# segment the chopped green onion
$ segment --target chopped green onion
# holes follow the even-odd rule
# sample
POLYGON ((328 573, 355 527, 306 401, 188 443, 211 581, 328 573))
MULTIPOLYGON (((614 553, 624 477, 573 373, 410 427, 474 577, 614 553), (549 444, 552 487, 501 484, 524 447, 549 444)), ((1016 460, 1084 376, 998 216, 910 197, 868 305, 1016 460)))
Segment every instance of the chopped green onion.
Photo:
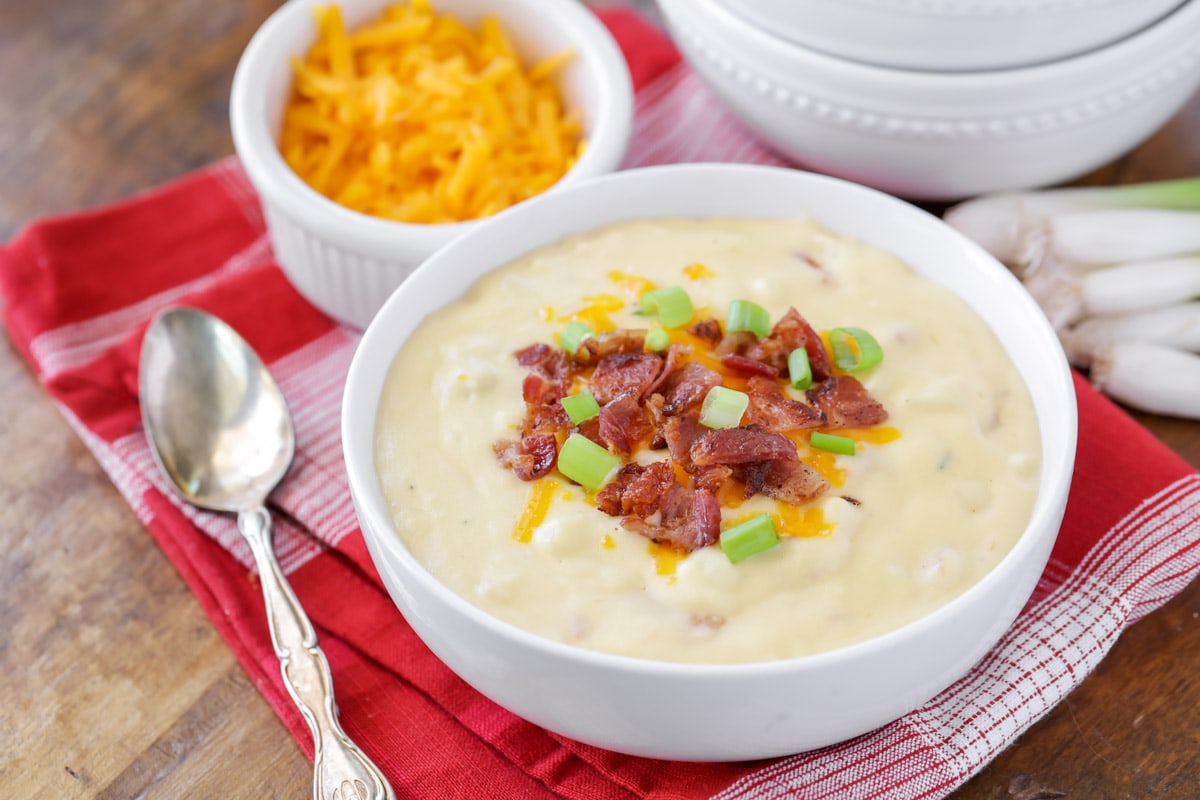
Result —
POLYGON ((656 352, 660 352, 666 349, 670 343, 670 335, 662 328, 652 328, 647 334, 645 340, 646 347, 650 350, 656 352))
POLYGON ((770 331, 770 317, 765 308, 751 301, 741 300, 733 300, 730 305, 726 325, 727 332, 742 331, 749 331, 754 333, 759 339, 768 335, 770 331))
POLYGON ((724 531, 720 534, 719 541, 722 549, 732 563, 737 563, 751 556, 771 548, 780 542, 772 520, 769 514, 763 513, 724 531))
POLYGON ((573 433, 566 440, 559 451, 557 464, 559 471, 564 475, 587 489, 594 491, 602 487, 620 464, 620 458, 581 434, 573 433))
POLYGON ((819 431, 815 431, 811 433, 810 443, 812 447, 843 455, 856 455, 856 444, 854 440, 848 437, 828 434, 819 431))
POLYGON ((745 393, 722 386, 714 386, 707 393, 702 404, 699 420, 700 424, 711 429, 729 428, 738 426, 749 404, 749 397, 745 393))
POLYGON ((797 348, 790 353, 787 360, 790 384, 793 388, 801 390, 809 388, 812 383, 812 371, 807 352, 804 348, 797 348))
POLYGON ((639 312, 648 315, 656 315, 663 328, 670 329, 679 327, 690 322, 694 314, 694 309, 690 298, 683 288, 676 286, 646 291, 639 297, 639 312))
POLYGON ((577 394, 565 397, 560 400, 562 406, 573 424, 577 425, 600 414, 600 407, 591 391, 585 390, 577 394))
POLYGON ((879 364, 883 358, 883 351, 877 340, 868 332, 859 328, 849 327, 839 327, 830 331, 829 337, 835 363, 838 368, 848 372, 856 372, 866 370, 879 364))
POLYGON ((560 345, 570 353, 575 354, 584 340, 594 336, 595 332, 588 324, 581 321, 572 321, 565 325, 559 337, 560 345))

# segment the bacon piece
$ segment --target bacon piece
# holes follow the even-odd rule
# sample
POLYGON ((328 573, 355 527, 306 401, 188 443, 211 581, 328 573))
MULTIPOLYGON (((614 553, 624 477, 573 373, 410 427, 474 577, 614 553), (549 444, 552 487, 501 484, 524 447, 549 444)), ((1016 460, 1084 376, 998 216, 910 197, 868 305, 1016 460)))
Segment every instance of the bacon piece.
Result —
POLYGON ((750 400, 747 410, 748 421, 772 432, 781 433, 786 431, 808 429, 819 427, 825 423, 825 416, 821 411, 803 402, 785 396, 779 384, 774 380, 764 377, 754 376, 747 381, 746 392, 750 400))
POLYGON ((688 413, 666 418, 662 430, 666 445, 673 461, 690 473, 694 468, 690 453, 693 443, 710 430, 699 423, 698 412, 693 411, 688 413))
POLYGON ((634 329, 618 329, 585 338, 574 355, 576 362, 586 366, 597 364, 605 357, 617 354, 635 354, 642 353, 645 347, 646 330, 634 329))
POLYGON ((555 399, 547 403, 540 404, 532 403, 526 403, 526 413, 521 425, 521 433, 523 437, 536 433, 553 433, 570 429, 572 425, 569 417, 559 401, 555 399))
POLYGON ((511 469, 518 478, 525 481, 531 481, 547 474, 553 469, 557 455, 557 440, 552 434, 530 434, 519 441, 511 440, 499 440, 493 444, 493 449, 502 465, 511 469))
POLYGON ((826 416, 826 427, 832 428, 855 427, 866 427, 881 424, 887 420, 888 416, 886 409, 876 400, 869 395, 865 387, 854 376, 840 375, 828 379, 807 391, 807 398, 826 416))
POLYGON ((689 327, 688 332, 693 336, 708 343, 710 347, 716 347, 723 337, 723 332, 720 322, 714 318, 708 318, 698 321, 689 327))
POLYGON ((735 331, 726 334, 717 344, 713 352, 720 357, 731 354, 744 355, 757 341, 755 334, 749 331, 735 331))
POLYGON ((674 416, 684 412, 694 405, 699 404, 710 389, 722 383, 720 374, 696 362, 689 362, 668 376, 659 387, 664 398, 662 413, 667 416, 674 416))
POLYGON ((568 393, 573 374, 566 352, 544 343, 538 343, 516 351, 515 356, 519 364, 530 371, 522 383, 522 394, 526 404, 526 414, 521 427, 522 436, 538 433, 551 433, 569 428, 570 421, 558 401, 568 393))
POLYGON ((721 362, 724 366, 737 371, 750 373, 771 378, 779 377, 780 371, 769 364, 743 356, 732 353, 722 357, 721 362))
POLYGON ((522 392, 524 400, 528 403, 540 405, 557 401, 566 395, 567 389, 563 382, 552 380, 538 373, 531 373, 524 378, 522 384, 522 392))
POLYGON ((638 403, 633 393, 626 393, 619 396, 602 407, 599 414, 599 435, 602 441, 612 449, 628 456, 637 443, 651 434, 650 424, 638 403))
POLYGON ((659 393, 660 389, 672 373, 676 371, 678 361, 688 352, 688 348, 674 344, 670 344, 664 354, 662 367, 657 377, 643 392, 643 397, 648 397, 655 393, 659 393))
POLYGON ((596 416, 584 421, 571 430, 580 434, 597 444, 602 446, 606 446, 600 435, 599 418, 596 416))
POLYGON ((603 405, 611 401, 619 395, 632 392, 639 400, 648 387, 653 384, 658 377, 663 363, 662 357, 653 353, 616 353, 605 357, 598 362, 591 378, 591 391, 598 402, 603 405))
POLYGON ((746 498, 759 493, 780 501, 795 505, 800 505, 820 495, 830 487, 828 481, 809 465, 799 461, 772 460, 749 463, 732 468, 733 476, 746 485, 745 494, 746 498))
POLYGON ((666 419, 663 413, 664 399, 662 395, 657 393, 652 393, 647 396, 642 404, 651 428, 651 436, 649 447, 656 450, 667 446, 664 430, 666 419))
POLYGON ((689 490, 675 484, 663 501, 660 522, 652 523, 638 517, 630 516, 622 520, 622 526, 646 537, 657 543, 685 552, 692 552, 714 544, 719 539, 721 514, 718 500, 712 493, 701 490, 689 490))
POLYGON ((786 374, 788 356, 794 349, 805 348, 808 357, 814 381, 822 381, 829 377, 831 371, 829 359, 820 336, 794 308, 790 308, 775 325, 767 336, 757 342, 743 354, 748 357, 769 364, 777 369, 779 374, 786 374))
POLYGON ((769 432, 756 425, 707 431, 697 438, 690 448, 689 453, 692 463, 698 466, 717 464, 733 465, 759 461, 782 460, 797 461, 798 457, 795 443, 781 434, 769 432))
POLYGON ((711 465, 697 469, 693 476, 693 487, 707 491, 717 495, 722 487, 733 475, 733 469, 725 465, 711 465))
POLYGON ((596 495, 597 506, 605 513, 614 516, 633 515, 645 518, 657 512, 665 495, 673 485, 678 485, 669 462, 657 461, 646 465, 631 462, 620 469, 596 495))
POLYGON ((519 350, 514 354, 518 363, 523 367, 553 382, 559 382, 567 380, 570 376, 571 370, 567 353, 561 349, 545 343, 536 343, 519 350))
POLYGON ((668 461, 657 461, 646 465, 631 463, 622 468, 596 495, 598 508, 611 516, 624 516, 621 525, 656 542, 688 552, 710 545, 716 541, 720 533, 720 506, 714 494, 710 491, 689 489, 679 484, 668 461))

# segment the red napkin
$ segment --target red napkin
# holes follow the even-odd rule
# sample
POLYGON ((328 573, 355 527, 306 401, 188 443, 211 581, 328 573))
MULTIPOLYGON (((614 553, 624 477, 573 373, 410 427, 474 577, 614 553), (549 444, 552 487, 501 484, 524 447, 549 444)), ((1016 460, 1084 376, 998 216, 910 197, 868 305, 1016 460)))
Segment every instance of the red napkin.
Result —
MULTIPOLYGON (((630 757, 575 743, 523 721, 482 697, 446 669, 417 639, 382 589, 358 531, 342 465, 338 421, 342 384, 359 333, 331 322, 294 292, 274 262, 256 200, 237 162, 229 158, 170 185, 107 208, 36 222, 0 250, 0 298, 6 329, 45 387, 183 576, 235 654, 309 756, 310 734, 282 687, 249 554, 230 517, 183 508, 157 471, 140 426, 136 374, 141 335, 154 312, 183 303, 213 311, 238 329, 271 367, 295 413, 299 440, 295 466, 272 498, 281 560, 314 623, 331 664, 344 727, 386 771, 400 797, 682 798, 686 797, 939 798, 961 784, 1069 692, 1094 668, 1124 628, 1170 599, 1200 571, 1200 475, 1080 379, 1077 386, 1081 431, 1074 485, 1058 545, 1037 591, 1011 631, 969 675, 923 707, 891 725, 838 746, 769 762, 713 764, 672 763, 630 757)), ((635 138, 628 165, 699 159, 781 163, 749 135, 696 80, 666 38, 628 10, 603 15, 624 48, 638 88, 635 138)))

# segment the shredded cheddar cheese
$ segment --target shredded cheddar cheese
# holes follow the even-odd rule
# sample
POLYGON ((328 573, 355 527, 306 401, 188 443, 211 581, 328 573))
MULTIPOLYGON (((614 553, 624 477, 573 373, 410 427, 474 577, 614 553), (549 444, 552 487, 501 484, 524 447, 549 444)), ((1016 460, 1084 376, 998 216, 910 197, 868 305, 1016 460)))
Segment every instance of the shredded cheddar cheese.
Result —
POLYGON ((523 511, 514 528, 513 539, 518 542, 525 543, 531 541, 534 531, 544 522, 556 490, 560 487, 559 482, 549 479, 542 479, 532 483, 530 489, 529 498, 523 511))
POLYGON ((428 0, 389 5, 378 19, 348 33, 337 4, 314 8, 318 38, 303 59, 293 57, 294 92, 284 116, 280 145, 284 159, 306 183, 332 200, 364 214, 412 223, 446 223, 486 217, 549 188, 577 161, 585 146, 577 113, 565 110, 552 78, 573 55, 565 51, 525 69, 499 21, 487 16, 475 31, 450 15, 436 13, 428 0))
POLYGON ((682 270, 685 276, 691 280, 695 281, 707 278, 715 277, 716 273, 701 263, 693 263, 686 266, 682 270))

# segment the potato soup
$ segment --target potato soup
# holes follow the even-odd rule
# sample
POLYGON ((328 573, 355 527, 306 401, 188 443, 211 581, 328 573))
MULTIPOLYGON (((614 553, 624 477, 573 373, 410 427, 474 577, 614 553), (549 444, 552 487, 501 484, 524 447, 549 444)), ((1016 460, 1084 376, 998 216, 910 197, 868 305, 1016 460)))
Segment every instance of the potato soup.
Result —
POLYGON ((665 219, 622 223, 565 239, 487 274, 454 303, 429 315, 403 346, 386 377, 374 453, 384 496, 402 541, 432 574, 469 602, 523 629, 572 645, 649 659, 707 663, 762 661, 821 652, 866 640, 927 615, 967 589, 997 564, 1020 537, 1031 515, 1040 476, 1040 442, 1032 402, 1019 374, 988 327, 963 301, 882 250, 838 236, 811 220, 665 219), (580 469, 562 452, 568 440, 620 465, 587 488, 563 473, 580 469), (695 374, 735 399, 731 420, 683 394, 695 374), (880 414, 842 419, 821 395, 836 385, 856 391, 880 414), (646 305, 645 292, 667 287, 687 297, 693 313, 687 324, 666 328, 666 303, 646 305), (598 425, 562 413, 562 396, 590 393, 603 409, 598 425), (562 348, 585 325, 582 342, 608 342, 633 330, 612 356, 562 348), (766 311, 773 328, 749 333, 731 302, 766 311), (646 379, 611 390, 601 376, 637 363, 646 379), (813 386, 791 382, 796 349, 812 357, 813 386), (732 538, 760 522, 771 539, 739 551, 732 538), (765 355, 789 320, 800 320, 793 346, 765 355), (839 331, 870 332, 841 349, 823 369, 839 331), (811 423, 781 423, 764 408, 808 413, 811 423), (528 353, 562 364, 557 385, 528 353), (660 482, 650 506, 639 493, 652 472, 660 482), (611 422, 620 403, 636 426, 611 422), (551 443, 547 459, 523 435, 551 443), (883 358, 860 370, 875 342, 883 358))

